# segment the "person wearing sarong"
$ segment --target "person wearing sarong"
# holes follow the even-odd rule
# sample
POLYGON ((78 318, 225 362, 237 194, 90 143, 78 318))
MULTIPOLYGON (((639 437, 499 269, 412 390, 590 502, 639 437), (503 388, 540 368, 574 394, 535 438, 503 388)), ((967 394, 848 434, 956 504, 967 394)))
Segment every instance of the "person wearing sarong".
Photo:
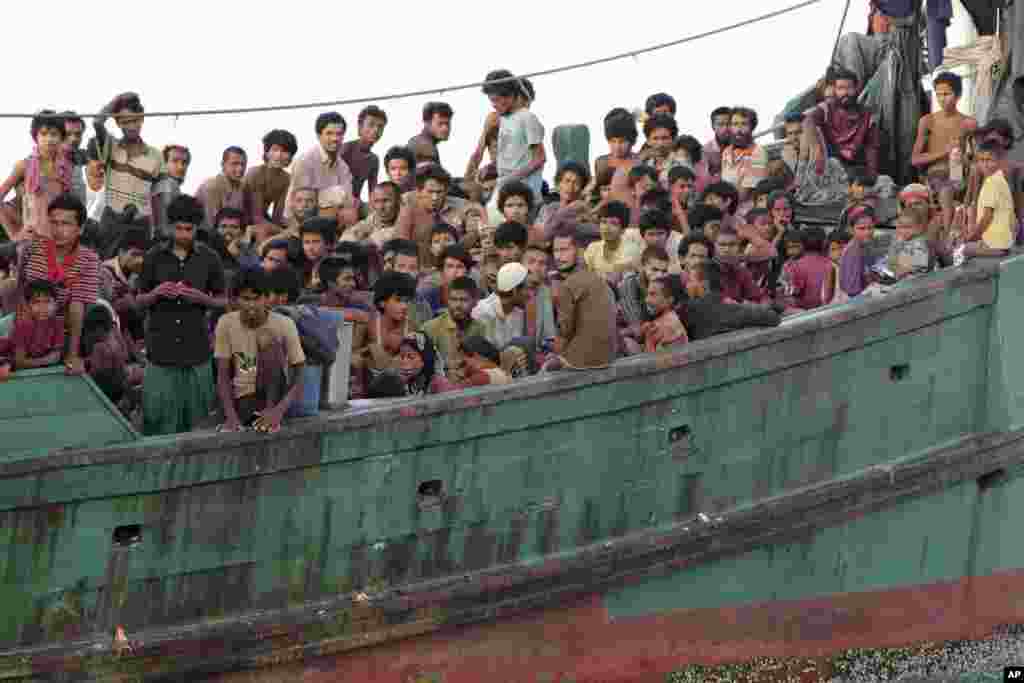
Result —
POLYGON ((135 304, 149 313, 146 328, 146 349, 149 362, 143 388, 144 434, 149 435, 168 434, 191 431, 209 416, 214 403, 214 383, 207 315, 208 310, 220 310, 226 307, 224 271, 220 259, 212 249, 195 240, 195 233, 204 218, 203 209, 193 197, 184 194, 177 197, 168 208, 168 219, 174 227, 173 239, 154 248, 145 257, 135 304))

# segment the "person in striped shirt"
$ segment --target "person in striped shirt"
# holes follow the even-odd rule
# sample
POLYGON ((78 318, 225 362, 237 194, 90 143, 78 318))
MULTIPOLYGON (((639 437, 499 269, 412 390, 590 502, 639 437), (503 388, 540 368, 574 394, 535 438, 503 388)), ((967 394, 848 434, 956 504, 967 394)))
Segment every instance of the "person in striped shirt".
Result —
MULTIPOLYGON (((67 375, 82 375, 85 369, 79 350, 83 322, 86 309, 97 301, 99 285, 99 259, 96 252, 80 243, 81 234, 86 217, 85 205, 71 193, 63 193, 48 205, 48 217, 51 228, 51 237, 36 235, 23 256, 23 271, 19 279, 22 284, 42 279, 53 283, 56 289, 56 316, 59 326, 66 330, 65 339, 64 359, 67 375)), ((19 318, 25 314, 23 307, 18 314, 19 318)))

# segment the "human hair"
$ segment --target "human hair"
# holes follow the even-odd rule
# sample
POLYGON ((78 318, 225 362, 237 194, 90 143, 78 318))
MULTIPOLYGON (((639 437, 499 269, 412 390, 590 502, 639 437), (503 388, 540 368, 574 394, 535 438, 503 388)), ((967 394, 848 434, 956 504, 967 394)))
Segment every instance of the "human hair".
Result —
POLYGON ((320 235, 325 243, 332 243, 336 238, 338 225, 335 219, 317 216, 306 219, 301 225, 299 231, 300 235, 313 234, 320 235))
POLYGON ((950 87, 956 97, 961 97, 963 90, 963 86, 962 77, 957 74, 948 71, 938 74, 933 80, 933 89, 937 87, 939 84, 944 83, 950 87))
POLYGON ((693 165, 699 164, 703 158, 703 146, 693 135, 683 134, 675 138, 674 150, 685 149, 693 165))
POLYGON ((45 296, 52 300, 56 300, 57 296, 57 289, 54 283, 45 279, 35 279, 29 281, 26 286, 24 296, 25 301, 30 301, 37 296, 45 296))
POLYGON ((676 101, 672 96, 663 92, 659 92, 648 97, 645 103, 645 111, 649 116, 653 114, 656 108, 667 106, 670 108, 670 113, 674 116, 677 111, 676 101))
POLYGON ((561 164, 556 172, 554 180, 556 185, 560 182, 564 174, 567 172, 575 173, 580 180, 581 189, 590 183, 590 175, 588 169, 582 164, 573 160, 567 160, 561 164))
POLYGON ((665 248, 656 245, 652 245, 646 247, 641 256, 641 264, 645 264, 652 260, 669 261, 670 259, 668 253, 665 248))
POLYGON ((231 293, 233 297, 238 297, 244 290, 251 290, 259 294, 265 294, 271 291, 270 281, 265 272, 260 268, 243 268, 237 272, 232 281, 231 293))
POLYGON ((233 154, 237 154, 241 156, 244 161, 247 160, 247 154, 244 149, 238 146, 228 146, 222 154, 222 164, 227 162, 229 155, 233 154))
POLYGON ((655 280, 650 286, 656 283, 663 287, 676 306, 687 300, 687 295, 680 278, 675 275, 665 275, 655 280))
POLYGON ((479 288, 476 282, 470 276, 461 276, 448 283, 448 291, 451 292, 456 290, 465 291, 471 294, 474 298, 478 296, 479 292, 479 288))
POLYGON ((422 109, 422 121, 426 124, 431 122, 436 114, 446 118, 453 118, 453 111, 451 106, 447 102, 431 101, 425 104, 422 109))
POLYGON ((685 180, 691 183, 696 182, 696 176, 693 170, 685 166, 674 166, 669 170, 668 177, 668 182, 670 187, 680 180, 685 180))
POLYGON ((460 244, 454 244, 447 247, 442 251, 440 259, 442 267, 447 259, 452 259, 460 261, 468 271, 472 269, 474 265, 473 259, 464 245, 460 244))
POLYGON ((680 242, 678 249, 678 255, 681 259, 686 256, 691 245, 696 244, 702 244, 706 247, 708 254, 708 258, 714 258, 715 254, 715 243, 702 233, 698 231, 692 232, 680 242))
POLYGON ((503 212, 505 204, 509 198, 517 196, 522 197, 525 201, 529 211, 533 211, 534 197, 532 189, 522 181, 514 180, 503 184, 499 191, 497 203, 499 211, 503 212))
POLYGON ((491 342, 481 335, 471 335, 464 340, 462 344, 463 353, 476 355, 480 356, 493 363, 498 363, 500 358, 499 351, 491 342))
POLYGON ((873 188, 877 182, 877 176, 865 167, 859 166, 849 170, 848 184, 852 185, 856 184, 868 189, 873 188))
POLYGON ((435 222, 431 229, 431 240, 435 235, 444 234, 451 236, 454 241, 458 242, 458 236, 454 228, 450 224, 438 221, 440 222, 435 222))
POLYGON ((860 203, 848 209, 848 224, 855 227, 859 219, 866 216, 873 222, 876 220, 876 213, 874 209, 870 204, 864 203, 860 203))
POLYGON ((670 233, 672 224, 671 216, 660 210, 654 209, 643 211, 639 219, 639 230, 642 236, 651 230, 663 230, 670 233))
POLYGON ((396 201, 400 199, 402 192, 401 188, 395 183, 389 180, 387 181, 380 182, 376 185, 375 189, 390 189, 394 194, 396 201))
POLYGON ((410 256, 419 259, 419 249, 416 242, 403 238, 395 238, 384 243, 381 254, 385 256, 390 253, 394 256, 410 256))
POLYGON ((481 89, 483 93, 489 96, 496 96, 515 97, 521 93, 519 85, 514 81, 515 77, 510 71, 504 69, 500 69, 489 72, 484 79, 484 83, 481 89))
POLYGON ((416 168, 415 156, 411 149, 405 146, 393 146, 386 153, 384 159, 384 166, 385 171, 392 160, 405 160, 411 173, 415 172, 416 168))
POLYGON ((1007 141, 1007 150, 1012 148, 1015 142, 1014 129, 1006 118, 1000 117, 991 119, 984 127, 978 129, 975 135, 976 139, 980 139, 991 134, 996 134, 1007 141))
POLYGON ((294 268, 289 265, 284 265, 270 272, 265 272, 265 277, 268 283, 267 288, 268 293, 284 293, 288 302, 294 301, 298 298, 301 291, 302 283, 299 273, 294 268))
POLYGON ((659 186, 649 190, 642 195, 639 202, 639 206, 641 212, 651 209, 662 211, 666 213, 671 214, 672 209, 671 196, 669 192, 659 186))
POLYGON ((826 77, 826 84, 833 85, 842 80, 846 80, 855 83, 859 83, 859 77, 853 72, 843 67, 835 66, 830 69, 826 77))
POLYGON ((288 131, 283 129, 273 129, 262 138, 262 142, 264 149, 264 159, 274 145, 284 148, 292 157, 298 152, 298 144, 295 135, 288 131))
POLYGON ((552 244, 555 240, 562 239, 570 239, 574 247, 578 249, 583 247, 583 239, 578 233, 573 225, 560 225, 555 230, 552 236, 552 244))
POLYGON ((171 224, 185 223, 197 226, 201 225, 205 219, 205 215, 203 207, 195 197, 187 194, 180 194, 173 199, 168 206, 167 211, 168 222, 171 224))
POLYGON ((497 227, 493 239, 495 247, 508 246, 513 245, 525 250, 527 244, 529 239, 527 227, 521 223, 517 222, 504 222, 497 227))
POLYGON ((360 271, 359 267, 349 254, 333 254, 324 258, 318 266, 318 270, 321 281, 330 285, 336 282, 339 275, 344 271, 349 270, 356 274, 360 271))
POLYGON ((737 207, 739 195, 735 186, 728 182, 724 181, 720 181, 711 184, 706 187, 701 197, 701 204, 705 201, 708 196, 714 194, 724 199, 731 200, 728 212, 730 214, 735 214, 737 207))
POLYGON ((373 302, 375 307, 382 311, 382 304, 393 296, 397 296, 401 299, 412 301, 416 295, 416 284, 413 278, 409 274, 392 271, 384 271, 376 281, 373 291, 373 302))
POLYGON ((66 129, 65 120, 53 110, 48 109, 44 109, 35 114, 31 119, 30 132, 32 139, 35 140, 42 129, 47 128, 53 129, 58 131, 63 140, 66 136, 66 129))
POLYGON ((758 115, 752 108, 740 106, 732 108, 732 116, 740 115, 744 117, 749 121, 752 131, 757 129, 758 123, 758 115))
POLYGON ((269 252, 279 250, 284 250, 286 253, 291 251, 288 238, 275 238, 263 245, 260 254, 261 258, 265 258, 269 252))
POLYGON ((72 110, 65 110, 59 114, 60 118, 64 121, 66 128, 67 124, 74 123, 80 124, 84 130, 85 124, 84 118, 72 110))
POLYGON ((332 111, 319 114, 315 122, 315 132, 318 137, 324 129, 331 125, 340 125, 344 131, 347 129, 347 124, 342 114, 336 111, 332 111))
POLYGON ((727 106, 721 106, 716 108, 711 112, 710 117, 711 122, 713 123, 715 118, 726 115, 731 117, 733 111, 731 107, 727 106))
POLYGON ((180 144, 171 144, 165 146, 162 151, 163 161, 167 163, 170 157, 170 153, 175 150, 179 150, 184 153, 186 165, 190 165, 192 160, 191 152, 189 148, 180 144))
POLYGON ((790 228, 785 230, 782 237, 782 242, 783 246, 787 243, 799 243, 802 247, 804 244, 804 236, 802 231, 795 228, 790 228))
POLYGON ((654 114, 649 116, 644 125, 644 134, 648 139, 656 129, 667 129, 674 140, 678 134, 678 124, 673 116, 666 114, 654 114))
POLYGON ((220 209, 215 216, 214 221, 214 225, 215 227, 219 225, 223 219, 238 219, 242 222, 244 228, 244 222, 246 217, 243 211, 234 207, 225 206, 220 209))
POLYGON ((114 98, 110 111, 114 114, 122 110, 126 110, 138 114, 144 113, 144 108, 139 97, 136 93, 123 93, 114 98))
POLYGON ((518 81, 521 87, 521 94, 525 97, 532 103, 536 100, 536 92, 531 80, 527 78, 520 78, 518 81))
POLYGON ((612 200, 607 203, 598 211, 598 219, 615 218, 619 219, 621 226, 624 228, 630 224, 631 212, 630 208, 623 202, 616 200, 612 200))
POLYGON ((710 222, 723 220, 725 214, 718 208, 702 204, 698 204, 689 210, 687 214, 688 223, 692 231, 695 230, 703 229, 704 225, 710 222))
POLYGON ((436 163, 429 163, 416 170, 416 185, 417 189, 423 189, 428 181, 433 180, 441 184, 446 188, 450 186, 451 182, 451 177, 446 170, 436 163))
POLYGON ((770 196, 775 191, 785 189, 786 181, 782 178, 774 176, 770 176, 759 181, 753 189, 752 196, 755 200, 762 195, 770 196))
POLYGON ((979 152, 984 152, 991 153, 998 156, 1003 152, 1003 148, 997 143, 991 140, 984 140, 977 144, 976 151, 979 152))
POLYGON ((87 211, 85 206, 79 198, 70 192, 66 192, 61 194, 51 201, 47 207, 47 215, 56 210, 66 210, 75 212, 79 227, 84 226, 87 216, 87 211))
POLYGON ((657 172, 652 166, 644 164, 637 164, 630 169, 627 176, 629 187, 633 188, 641 178, 646 177, 650 179, 655 183, 659 182, 657 172))
POLYGON ((367 117, 373 117, 382 120, 385 125, 387 124, 388 120, 387 114, 382 109, 376 105, 368 105, 360 111, 357 117, 357 125, 361 127, 367 117))
POLYGON ((613 109, 605 119, 604 123, 605 139, 622 138, 628 141, 631 145, 635 143, 638 137, 638 132, 635 119, 628 111, 623 110, 613 109))
POLYGON ((823 228, 815 226, 805 227, 802 233, 802 240, 805 250, 811 252, 820 253, 824 252, 827 239, 826 231, 823 228))

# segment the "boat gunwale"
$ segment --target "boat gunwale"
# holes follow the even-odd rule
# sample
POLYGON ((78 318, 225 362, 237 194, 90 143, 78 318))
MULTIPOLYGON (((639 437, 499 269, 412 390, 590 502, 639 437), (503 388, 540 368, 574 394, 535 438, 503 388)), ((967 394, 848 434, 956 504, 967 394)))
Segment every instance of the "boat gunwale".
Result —
MULTIPOLYGON (((263 443, 336 433, 394 423, 400 419, 423 418, 497 405, 510 400, 523 400, 660 373, 775 344, 880 315, 890 311, 940 296, 949 290, 997 279, 1001 263, 1017 258, 1012 256, 1007 259, 973 262, 962 268, 939 271, 900 285, 885 295, 819 309, 785 319, 778 327, 744 329, 689 343, 674 350, 620 359, 608 368, 579 372, 570 371, 526 378, 509 385, 464 390, 422 398, 399 399, 384 405, 354 411, 348 410, 292 421, 274 435, 250 433, 221 433, 211 430, 157 437, 147 437, 119 444, 97 448, 65 449, 52 453, 0 462, 0 480, 77 467, 141 462, 263 443)), ((969 310, 994 303, 997 289, 993 286, 991 303, 972 306, 969 310)))

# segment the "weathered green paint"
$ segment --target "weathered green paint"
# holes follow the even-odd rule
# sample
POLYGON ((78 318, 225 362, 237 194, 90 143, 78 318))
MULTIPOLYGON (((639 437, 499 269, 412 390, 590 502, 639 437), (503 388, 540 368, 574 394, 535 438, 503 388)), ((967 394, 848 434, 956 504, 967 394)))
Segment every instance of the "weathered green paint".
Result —
MULTIPOLYGON (((941 274, 906 289, 903 297, 852 308, 846 317, 825 312, 771 331, 735 335, 669 355, 621 363, 610 371, 530 380, 516 386, 299 425, 280 435, 190 435, 0 464, 0 602, 9 618, 0 623, 0 647, 39 643, 105 632, 119 623, 132 632, 296 604, 356 589, 365 590, 573 553, 586 544, 706 513, 713 515, 914 455, 970 434, 1024 424, 1024 404, 1012 390, 1024 368, 993 352, 994 336, 1005 349, 1020 349, 1024 330, 1003 300, 1005 282, 1014 301, 1024 263, 1017 258, 990 273, 941 274), (116 526, 141 524, 143 541, 130 549, 111 547, 116 526), (440 479, 445 494, 436 506, 416 499, 419 484, 440 479)), ((1014 478, 981 497, 967 485, 904 504, 899 510, 818 532, 800 544, 763 549, 632 587, 609 599, 615 613, 790 598, 952 578, 974 571, 1024 566, 1023 558, 990 536, 1006 532, 997 515, 1012 515, 1014 478), (887 562, 876 562, 868 548, 882 535, 925 540, 887 545, 887 562), (991 535, 977 532, 983 518, 992 521, 991 535)))
POLYGON ((87 376, 68 378, 60 367, 15 372, 6 382, 0 383, 0 461, 44 455, 56 450, 67 448, 94 448, 138 439, 138 435, 116 408, 87 376))

